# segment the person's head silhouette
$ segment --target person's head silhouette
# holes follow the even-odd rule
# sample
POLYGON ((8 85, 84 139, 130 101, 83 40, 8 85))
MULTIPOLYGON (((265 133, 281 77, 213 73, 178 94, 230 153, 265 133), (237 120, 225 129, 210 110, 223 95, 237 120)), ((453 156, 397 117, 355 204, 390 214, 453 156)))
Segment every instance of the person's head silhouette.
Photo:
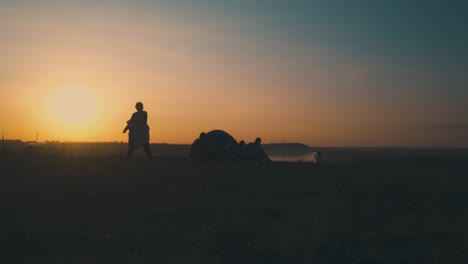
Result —
POLYGON ((255 141, 255 144, 260 145, 261 141, 261 138, 259 137, 257 137, 255 141))
POLYGON ((139 112, 143 110, 143 104, 141 102, 137 102, 135 106, 135 107, 139 112))
POLYGON ((240 151, 244 151, 246 144, 244 140, 241 140, 238 144, 239 149, 240 151))

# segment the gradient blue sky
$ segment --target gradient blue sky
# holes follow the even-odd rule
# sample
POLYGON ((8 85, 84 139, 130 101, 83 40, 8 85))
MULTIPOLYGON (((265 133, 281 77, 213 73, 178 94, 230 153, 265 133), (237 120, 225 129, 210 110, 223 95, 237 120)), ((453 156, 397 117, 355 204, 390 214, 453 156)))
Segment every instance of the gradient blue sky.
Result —
POLYGON ((132 111, 133 101, 142 100, 154 118, 152 137, 157 142, 190 143, 199 132, 222 127, 237 138, 249 140, 261 135, 266 141, 299 141, 314 145, 343 146, 437 146, 468 147, 468 32, 468 1, 254 1, 174 0, 167 1, 0 1, 0 57, 0 91, 8 96, 0 98, 0 128, 22 139, 30 137, 24 130, 40 130, 46 139, 75 140, 121 140, 120 127, 132 111), (39 111, 42 116, 30 117, 47 103, 36 103, 38 95, 46 102, 54 90, 68 85, 76 85, 91 90, 101 108, 83 131, 76 133, 76 127, 66 128, 51 116, 47 126, 40 126, 47 110, 39 111), (10 115, 19 106, 27 111, 13 121, 10 115), (103 123, 107 129, 96 129, 103 123))

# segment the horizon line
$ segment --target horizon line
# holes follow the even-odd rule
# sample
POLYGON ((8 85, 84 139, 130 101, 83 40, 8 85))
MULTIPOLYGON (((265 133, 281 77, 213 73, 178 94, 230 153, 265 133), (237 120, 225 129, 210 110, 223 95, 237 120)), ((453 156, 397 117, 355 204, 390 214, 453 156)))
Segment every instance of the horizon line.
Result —
MULTIPOLYGON (((390 145, 373 146, 365 145, 358 146, 360 145, 348 146, 344 145, 322 145, 312 146, 308 144, 300 142, 271 142, 267 143, 262 143, 262 145, 270 145, 277 144, 275 145, 290 144, 301 144, 306 146, 310 148, 351 148, 360 149, 385 148, 389 149, 393 148, 420 149, 468 149, 468 146, 419 146, 397 145, 394 146, 390 145)), ((43 144, 52 143, 75 144, 128 144, 128 142, 120 140, 110 141, 65 141, 55 140, 33 141, 35 140, 26 141, 19 139, 1 139, 0 141, 9 142, 19 142, 25 144, 43 144)), ((150 142, 150 145, 190 145, 193 143, 181 143, 159 142, 150 142)))

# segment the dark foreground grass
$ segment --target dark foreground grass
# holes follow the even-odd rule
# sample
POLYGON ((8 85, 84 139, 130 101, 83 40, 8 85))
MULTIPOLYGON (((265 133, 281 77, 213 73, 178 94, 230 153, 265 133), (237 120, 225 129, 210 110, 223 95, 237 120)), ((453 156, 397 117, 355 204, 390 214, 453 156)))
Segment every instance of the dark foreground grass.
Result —
POLYGON ((140 157, 130 163, 117 156, 95 157, 83 157, 34 153, 5 153, 0 156, 1 175, 0 180, 0 263, 265 263, 467 263, 468 235, 468 166, 464 164, 464 158, 453 160, 433 158, 427 162, 409 157, 377 162, 376 153, 371 162, 334 162, 319 164, 297 163, 248 164, 195 162, 183 158, 159 157, 152 161, 147 161, 140 157))

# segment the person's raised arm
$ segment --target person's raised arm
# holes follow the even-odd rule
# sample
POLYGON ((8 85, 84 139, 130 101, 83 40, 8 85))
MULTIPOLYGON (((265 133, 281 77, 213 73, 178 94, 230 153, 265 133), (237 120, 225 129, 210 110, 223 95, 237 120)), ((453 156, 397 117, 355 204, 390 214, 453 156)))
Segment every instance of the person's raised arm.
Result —
POLYGON ((131 125, 132 127, 135 119, 135 114, 132 114, 131 118, 127 121, 127 126, 124 128, 123 133, 127 133, 125 132, 130 129, 131 125))

